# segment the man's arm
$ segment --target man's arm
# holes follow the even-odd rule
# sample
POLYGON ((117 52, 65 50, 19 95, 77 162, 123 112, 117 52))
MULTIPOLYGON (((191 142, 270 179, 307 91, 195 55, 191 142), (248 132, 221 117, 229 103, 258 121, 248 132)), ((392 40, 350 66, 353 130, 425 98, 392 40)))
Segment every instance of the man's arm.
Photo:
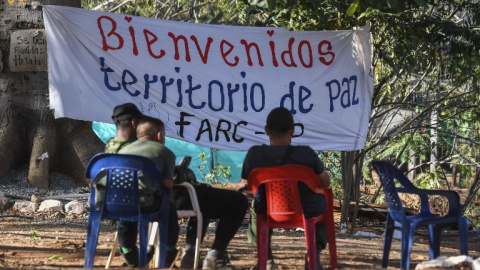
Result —
POLYGON ((319 173, 318 177, 323 187, 327 188, 330 187, 330 177, 327 171, 325 170, 320 174, 319 173))
POLYGON ((242 167, 241 177, 238 183, 244 186, 238 190, 242 192, 243 192, 246 190, 247 186, 247 181, 250 171, 249 166, 249 162, 251 153, 251 149, 249 149, 245 157, 242 167))
POLYGON ((175 163, 176 157, 174 153, 169 149, 165 146, 162 151, 164 152, 163 164, 162 169, 163 167, 162 173, 165 186, 171 189, 172 189, 174 181, 175 171, 175 163))

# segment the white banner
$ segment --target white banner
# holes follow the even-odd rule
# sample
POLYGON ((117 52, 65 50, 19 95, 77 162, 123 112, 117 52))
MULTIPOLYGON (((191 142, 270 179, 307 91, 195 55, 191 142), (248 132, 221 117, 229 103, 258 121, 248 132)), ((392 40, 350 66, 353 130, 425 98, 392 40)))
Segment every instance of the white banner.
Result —
POLYGON ((111 123, 112 107, 127 102, 135 103, 145 115, 159 118, 165 122, 168 136, 208 147, 231 150, 246 150, 253 145, 269 142, 264 132, 266 117, 271 109, 280 106, 290 109, 296 122, 294 144, 309 145, 316 150, 356 150, 365 147, 373 88, 369 27, 346 31, 313 31, 295 32, 280 28, 250 27, 209 25, 170 21, 49 5, 43 7, 47 41, 51 109, 55 109, 55 117, 67 117, 75 119, 111 123))

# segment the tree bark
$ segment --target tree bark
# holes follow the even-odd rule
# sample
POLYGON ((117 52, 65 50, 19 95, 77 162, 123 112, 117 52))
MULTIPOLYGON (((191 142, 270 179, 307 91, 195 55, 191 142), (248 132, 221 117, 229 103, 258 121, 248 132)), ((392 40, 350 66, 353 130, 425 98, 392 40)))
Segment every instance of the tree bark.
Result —
MULTIPOLYGON (((54 119, 53 112, 49 107, 48 94, 48 72, 41 71, 35 72, 12 72, 9 64, 10 44, 10 36, 13 31, 29 29, 44 29, 43 15, 41 6, 35 7, 31 5, 32 1, 18 1, 1 1, 0 6, 0 48, 1 52, 0 79, 0 178, 12 169, 29 163, 29 171, 28 175, 31 185, 42 188, 48 188, 49 184, 48 178, 50 171, 60 172, 71 176, 76 185, 85 185, 84 173, 89 159, 95 154, 102 151, 104 146, 102 142, 94 133, 90 122, 67 119, 54 119)), ((81 0, 45 0, 39 2, 43 5, 57 5, 81 7, 81 0)))
POLYGON ((342 151, 341 154, 342 185, 343 195, 343 203, 341 207, 341 214, 340 223, 344 226, 348 226, 348 220, 350 209, 350 204, 352 201, 356 201, 355 207, 353 213, 352 221, 350 224, 350 228, 345 227, 349 233, 353 233, 353 230, 355 226, 355 221, 357 216, 359 199, 360 199, 360 181, 362 177, 362 171, 364 150, 357 150, 355 151, 342 151))
POLYGON ((39 126, 37 128, 33 138, 32 152, 30 156, 30 163, 28 175, 28 178, 31 184, 36 187, 46 189, 49 187, 49 181, 50 157, 55 155, 56 147, 56 132, 54 124, 54 120, 49 110, 42 110, 39 114, 41 119, 38 122, 39 126))

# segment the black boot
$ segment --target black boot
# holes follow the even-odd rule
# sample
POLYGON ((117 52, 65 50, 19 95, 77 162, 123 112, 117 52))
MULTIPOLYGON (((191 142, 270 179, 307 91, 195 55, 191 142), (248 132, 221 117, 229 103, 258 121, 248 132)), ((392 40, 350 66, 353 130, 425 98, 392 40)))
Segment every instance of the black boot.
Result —
MULTIPOLYGON (((185 248, 182 255, 180 267, 182 269, 193 269, 195 257, 195 246, 192 246, 194 247, 188 245, 185 248)), ((198 266, 198 268, 201 269, 202 267, 202 259, 201 261, 199 257, 198 266)))
POLYGON ((147 266, 148 264, 152 259, 155 253, 155 247, 152 245, 148 245, 147 248, 147 266))
MULTIPOLYGON (((166 253, 166 258, 165 263, 166 261, 166 267, 169 268, 174 263, 177 256, 178 250, 174 249, 176 250, 167 250, 166 253)), ((173 268, 178 268, 174 266, 173 268)))
MULTIPOLYGON (((320 252, 317 252, 316 260, 317 262, 317 266, 316 264, 317 270, 323 270, 323 268, 320 258, 320 252)), ((308 263, 308 256, 306 253, 305 258, 305 270, 309 270, 308 263)))
POLYGON ((134 268, 138 267, 138 251, 137 247, 135 247, 126 253, 123 253, 122 248, 120 248, 120 252, 126 261, 126 265, 130 268, 134 268))

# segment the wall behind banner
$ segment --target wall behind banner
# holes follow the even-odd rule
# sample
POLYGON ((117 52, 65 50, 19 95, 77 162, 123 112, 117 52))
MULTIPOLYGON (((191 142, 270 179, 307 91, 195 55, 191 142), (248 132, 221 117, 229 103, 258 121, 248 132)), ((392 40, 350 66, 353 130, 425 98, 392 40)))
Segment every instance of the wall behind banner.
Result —
MULTIPOLYGON (((178 163, 184 156, 188 155, 192 156, 190 167, 196 174, 197 180, 201 180, 202 176, 197 166, 202 166, 202 161, 198 154, 205 153, 205 159, 207 163, 203 165, 207 168, 211 168, 212 164, 220 163, 224 166, 230 166, 230 172, 232 176, 229 181, 231 183, 237 183, 241 176, 241 171, 244 158, 246 154, 246 151, 236 151, 218 150, 214 151, 210 148, 200 146, 183 141, 166 137, 166 146, 174 152, 177 158, 176 163, 178 163)), ((92 127, 97 136, 105 143, 110 138, 115 136, 116 132, 116 127, 112 124, 97 122, 93 122, 92 127)), ((218 182, 225 181, 222 179, 217 179, 218 182)), ((204 169, 204 173, 209 171, 204 169)))

